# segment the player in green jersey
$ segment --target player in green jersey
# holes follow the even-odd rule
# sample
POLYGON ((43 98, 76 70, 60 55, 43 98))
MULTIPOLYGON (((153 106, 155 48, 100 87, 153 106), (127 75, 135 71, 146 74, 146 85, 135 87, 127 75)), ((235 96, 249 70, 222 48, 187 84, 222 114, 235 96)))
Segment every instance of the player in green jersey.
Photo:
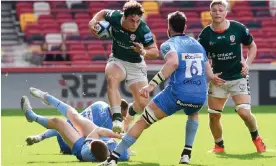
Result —
POLYGON ((226 19, 228 3, 224 0, 212 0, 210 7, 210 12, 212 19, 212 23, 203 29, 199 36, 199 41, 205 49, 212 64, 214 74, 215 73, 220 73, 220 77, 227 81, 224 85, 219 87, 215 86, 211 81, 209 85, 208 96, 208 101, 209 123, 211 131, 215 141, 215 146, 212 150, 212 152, 224 152, 224 146, 222 134, 222 126, 220 122, 221 114, 228 97, 231 96, 236 106, 235 110, 242 119, 249 130, 253 141, 256 147, 258 152, 266 152, 266 147, 258 133, 257 124, 255 117, 251 112, 250 99, 250 94, 248 80, 248 65, 250 65, 256 56, 257 48, 252 36, 244 25, 236 21, 228 20, 226 19), (242 48, 241 44, 248 48, 247 58, 245 60, 242 55, 242 48))
POLYGON ((108 92, 108 97, 114 122, 113 123, 113 131, 118 132, 122 132, 122 118, 120 104, 121 99, 118 87, 120 82, 124 80, 130 89, 133 97, 134 102, 132 107, 130 107, 128 116, 129 115, 135 116, 135 112, 142 111, 149 101, 149 99, 144 98, 139 95, 139 90, 148 84, 146 65, 144 58, 154 59, 158 57, 159 52, 155 42, 154 42, 152 33, 146 23, 142 21, 142 17, 144 10, 141 4, 133 0, 125 3, 123 11, 115 10, 109 10, 105 9, 95 14, 95 15, 89 23, 90 30, 95 34, 95 26, 99 21, 104 19, 109 22, 112 28, 112 37, 113 39, 112 52, 106 66, 105 72, 108 85, 107 84, 108 92))

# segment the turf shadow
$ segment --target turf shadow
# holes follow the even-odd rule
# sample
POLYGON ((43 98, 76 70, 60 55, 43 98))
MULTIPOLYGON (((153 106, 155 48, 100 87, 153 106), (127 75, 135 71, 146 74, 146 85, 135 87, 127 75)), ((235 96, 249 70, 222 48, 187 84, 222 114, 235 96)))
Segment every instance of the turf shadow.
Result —
POLYGON ((121 163, 119 161, 118 166, 160 166, 160 164, 158 163, 147 162, 137 161, 132 162, 134 161, 127 161, 129 162, 121 163))
POLYGON ((37 164, 35 165, 40 164, 61 164, 76 163, 80 163, 80 161, 30 161, 26 163, 29 164, 37 164))
POLYGON ((253 152, 255 153, 241 154, 237 154, 221 153, 217 153, 216 155, 220 158, 233 158, 243 160, 249 160, 253 159, 266 158, 275 158, 276 156, 266 156, 261 153, 253 152))
POLYGON ((47 154, 45 153, 43 154, 39 153, 35 153, 33 154, 28 154, 31 155, 43 156, 46 155, 44 156, 51 155, 62 155, 63 156, 65 154, 57 153, 55 154, 51 153, 47 154))

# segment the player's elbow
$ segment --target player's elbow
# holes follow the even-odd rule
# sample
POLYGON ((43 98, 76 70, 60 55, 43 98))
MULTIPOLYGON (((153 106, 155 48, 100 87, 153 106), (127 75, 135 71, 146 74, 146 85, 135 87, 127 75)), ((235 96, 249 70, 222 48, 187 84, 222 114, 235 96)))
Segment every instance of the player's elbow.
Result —
POLYGON ((157 59, 159 55, 159 52, 157 48, 151 48, 150 51, 151 52, 149 56, 146 57, 149 57, 151 59, 157 59))
POLYGON ((154 51, 153 56, 155 59, 158 58, 159 54, 159 52, 157 48, 154 48, 154 51))

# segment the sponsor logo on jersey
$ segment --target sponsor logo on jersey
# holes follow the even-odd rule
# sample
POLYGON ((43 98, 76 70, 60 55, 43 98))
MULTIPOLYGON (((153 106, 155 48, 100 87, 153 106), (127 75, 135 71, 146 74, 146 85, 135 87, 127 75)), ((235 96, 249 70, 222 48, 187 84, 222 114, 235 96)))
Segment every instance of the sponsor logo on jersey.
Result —
POLYGON ((230 40, 231 42, 235 42, 235 35, 230 35, 230 40))
POLYGON ((182 53, 182 60, 192 59, 197 60, 203 60, 203 54, 201 53, 182 53))
POLYGON ((171 49, 169 45, 170 44, 163 44, 161 48, 161 52, 164 57, 171 49))
POLYGON ((218 36, 217 39, 221 39, 226 37, 225 36, 218 36))
POLYGON ((85 117, 88 119, 92 119, 92 111, 93 110, 89 109, 85 112, 85 117))
POLYGON ((218 54, 212 53, 212 57, 215 58, 215 57, 219 60, 228 60, 235 59, 237 56, 233 54, 235 53, 231 52, 229 53, 224 53, 218 54))
POLYGON ((151 32, 148 32, 148 33, 144 35, 145 42, 151 42, 149 41, 153 40, 153 36, 151 32))
POLYGON ((216 42, 209 41, 209 46, 213 46, 215 43, 216 42))
POLYGON ((131 34, 130 36, 130 40, 133 41, 136 39, 136 35, 135 34, 131 34))
POLYGON ((201 105, 189 103, 185 103, 179 100, 177 100, 176 104, 182 106, 182 107, 195 108, 199 108, 203 106, 201 105))
POLYGON ((183 83, 184 84, 186 85, 187 84, 195 85, 200 86, 201 85, 201 81, 199 80, 184 80, 183 83))

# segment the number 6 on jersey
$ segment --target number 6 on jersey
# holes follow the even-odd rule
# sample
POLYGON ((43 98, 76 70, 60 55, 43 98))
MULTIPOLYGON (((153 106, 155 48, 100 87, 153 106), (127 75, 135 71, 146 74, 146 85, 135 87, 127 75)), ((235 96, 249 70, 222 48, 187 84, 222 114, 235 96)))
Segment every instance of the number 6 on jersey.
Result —
POLYGON ((195 75, 200 75, 198 76, 202 75, 203 70, 202 67, 202 61, 204 60, 203 56, 205 56, 201 53, 182 53, 182 60, 186 62, 186 67, 185 76, 186 78, 190 78, 194 76, 195 75))

